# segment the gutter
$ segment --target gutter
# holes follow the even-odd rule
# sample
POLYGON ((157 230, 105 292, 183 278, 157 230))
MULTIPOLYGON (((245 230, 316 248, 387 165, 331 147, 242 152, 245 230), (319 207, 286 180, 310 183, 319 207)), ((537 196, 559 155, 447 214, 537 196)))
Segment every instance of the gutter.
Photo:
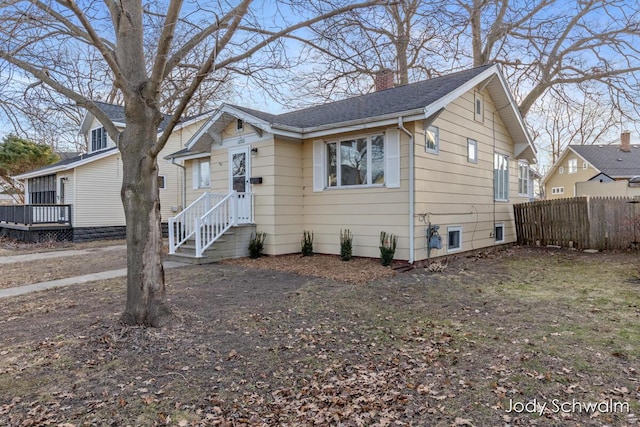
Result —
POLYGON ((414 176, 415 172, 414 169, 415 163, 414 152, 415 150, 413 134, 404 127, 403 120, 403 116, 398 116, 398 129, 404 132, 409 138, 409 261, 408 259, 409 264, 414 264, 415 246, 415 189, 414 176))
POLYGON ((183 165, 179 164, 175 162, 175 158, 172 158, 171 161, 172 164, 182 169, 183 173, 181 197, 182 205, 182 209, 183 211, 186 207, 186 167, 183 165))

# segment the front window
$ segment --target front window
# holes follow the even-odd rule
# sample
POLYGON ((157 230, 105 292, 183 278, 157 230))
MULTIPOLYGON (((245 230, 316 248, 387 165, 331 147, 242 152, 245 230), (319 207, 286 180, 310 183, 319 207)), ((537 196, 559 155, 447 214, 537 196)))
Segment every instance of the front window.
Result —
POLYGON ((429 126, 425 131, 425 151, 436 154, 439 152, 439 128, 435 126, 429 126))
POLYGON ((326 144, 327 174, 327 187, 334 188, 368 185, 384 185, 384 135, 373 135, 373 136, 351 139, 338 142, 331 142, 326 144))
POLYGON ((107 133, 103 126, 102 128, 93 129, 91 132, 91 152, 96 151, 107 148, 107 133))
POLYGON ((500 153, 494 153, 494 196, 495 200, 506 201, 509 199, 509 188, 508 184, 509 179, 508 156, 500 153))
POLYGON ((529 166, 527 162, 521 161, 518 165, 518 191, 519 195, 528 196, 530 192, 529 191, 529 166))
POLYGON ((198 187, 201 188, 206 188, 210 187, 210 173, 209 160, 199 161, 198 166, 198 176, 199 180, 198 187))
POLYGON ((578 167, 578 163, 577 159, 569 159, 568 164, 568 173, 577 173, 578 167))

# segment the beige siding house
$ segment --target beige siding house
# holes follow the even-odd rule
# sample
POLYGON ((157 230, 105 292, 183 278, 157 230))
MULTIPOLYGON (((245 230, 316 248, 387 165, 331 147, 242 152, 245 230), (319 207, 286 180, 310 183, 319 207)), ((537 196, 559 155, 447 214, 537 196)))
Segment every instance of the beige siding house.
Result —
MULTIPOLYGON (((104 129, 101 123, 93 115, 86 113, 80 128, 80 134, 87 138, 87 153, 26 173, 16 177, 25 183, 25 204, 45 204, 70 205, 70 221, 73 239, 77 241, 106 238, 122 238, 125 234, 125 218, 120 193, 123 169, 119 151, 104 129)), ((164 222, 184 208, 184 171, 162 157, 181 148, 203 124, 204 116, 181 122, 174 131, 162 152, 158 163, 160 186, 161 214, 164 222)), ((120 106, 103 103, 97 103, 120 129, 124 128, 124 109, 120 106)))
POLYGON ((585 196, 633 196, 638 195, 640 188, 640 182, 629 182, 635 177, 640 176, 640 147, 631 144, 630 133, 625 131, 621 135, 620 145, 569 145, 561 154, 559 158, 542 180, 545 198, 550 199, 585 196))
MULTIPOLYGON (((190 223, 197 223, 205 229, 212 227, 213 216, 204 213, 203 202, 212 210, 224 205, 223 197, 240 197, 229 205, 230 219, 222 223, 251 223, 259 231, 266 231, 265 254, 276 255, 300 252, 303 230, 314 232, 314 252, 338 255, 340 230, 349 229, 353 235, 353 252, 355 256, 378 257, 381 230, 398 236, 396 258, 412 262, 516 241, 512 205, 529 199, 533 193, 529 165, 536 163, 536 153, 499 68, 488 65, 417 83, 384 89, 362 96, 277 115, 233 105, 223 105, 194 135, 184 148, 168 157, 186 167, 187 204, 193 204, 173 220, 175 234, 173 252, 192 235, 199 239, 203 232, 187 231, 190 223), (199 210, 203 215, 198 219, 188 212, 199 210)), ((195 247, 204 247, 210 243, 198 242, 195 247)))

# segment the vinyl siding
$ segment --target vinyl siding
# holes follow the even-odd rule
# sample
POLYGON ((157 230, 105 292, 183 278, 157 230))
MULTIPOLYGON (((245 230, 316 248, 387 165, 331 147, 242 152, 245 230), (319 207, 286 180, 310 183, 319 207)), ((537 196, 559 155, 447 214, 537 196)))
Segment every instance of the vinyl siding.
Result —
POLYGON ((495 245, 494 224, 504 223, 504 243, 516 241, 512 207, 513 203, 528 201, 526 197, 518 197, 518 161, 514 156, 513 142, 499 116, 488 93, 482 93, 484 101, 484 121, 477 121, 474 117, 474 93, 470 91, 453 102, 431 125, 439 127, 440 147, 439 154, 425 153, 423 122, 416 122, 415 212, 417 216, 415 224, 415 260, 423 260, 429 256, 433 258, 447 254, 447 227, 452 226, 462 226, 462 252, 495 245), (509 171, 509 202, 494 201, 493 178, 494 152, 507 155, 509 171), (443 246, 440 250, 432 249, 428 256, 426 234, 428 223, 439 225, 443 246), (467 138, 477 140, 477 163, 467 161, 467 138))
MULTIPOLYGON (((400 188, 360 188, 328 189, 318 192, 313 192, 313 140, 305 140, 303 150, 303 229, 314 232, 314 251, 321 253, 340 254, 340 230, 349 229, 353 235, 353 256, 379 257, 379 240, 381 231, 396 234, 398 238, 398 245, 395 258, 408 259, 409 240, 408 225, 408 136, 400 132, 400 188)), ((380 128, 361 132, 344 133, 338 137, 325 138, 328 141, 341 140, 347 138, 379 134, 387 129, 380 128)), ((298 241, 302 237, 300 233, 298 241)))
POLYGON ((577 182, 582 182, 587 181, 599 173, 590 163, 587 169, 583 169, 583 159, 574 152, 569 149, 567 149, 560 159, 554 165, 550 173, 551 174, 544 184, 545 199, 549 200, 562 198, 575 197, 575 186, 577 182), (578 168, 576 173, 568 173, 568 163, 570 159, 578 159, 578 168), (552 187, 564 187, 564 194, 552 194, 552 187), (563 167, 563 173, 559 174, 559 167, 563 167))

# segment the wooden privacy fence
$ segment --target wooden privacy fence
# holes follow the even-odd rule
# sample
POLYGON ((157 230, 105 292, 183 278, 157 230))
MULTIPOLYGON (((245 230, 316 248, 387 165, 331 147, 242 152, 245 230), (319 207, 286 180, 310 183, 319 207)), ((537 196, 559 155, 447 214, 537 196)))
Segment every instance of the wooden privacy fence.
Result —
POLYGON ((577 197, 573 198, 531 202, 514 205, 514 212, 518 243, 528 245, 555 245, 580 249, 615 249, 638 248, 640 239, 640 200, 626 197, 577 197))

